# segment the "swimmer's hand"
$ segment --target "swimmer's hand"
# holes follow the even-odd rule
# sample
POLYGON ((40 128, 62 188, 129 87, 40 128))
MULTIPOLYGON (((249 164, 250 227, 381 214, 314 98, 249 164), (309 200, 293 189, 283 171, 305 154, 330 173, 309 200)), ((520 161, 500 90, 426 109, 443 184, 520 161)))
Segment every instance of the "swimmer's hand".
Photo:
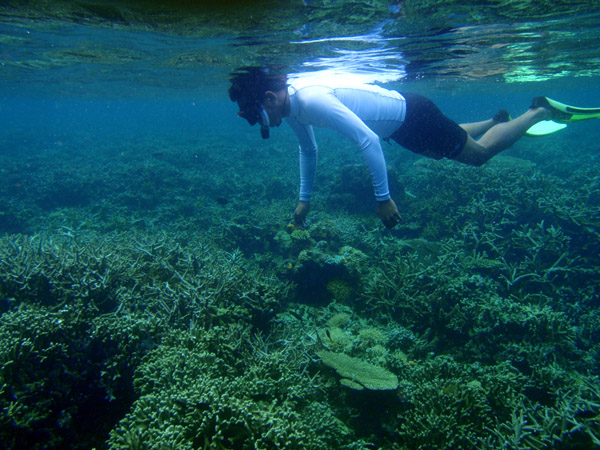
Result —
POLYGON ((297 228, 302 229, 306 229, 306 217, 310 209, 310 203, 307 201, 299 201, 299 202, 294 212, 293 218, 294 220, 294 224, 297 228))
POLYGON ((394 228, 402 219, 395 203, 392 199, 387 200, 378 202, 377 213, 380 219, 387 228, 394 228))

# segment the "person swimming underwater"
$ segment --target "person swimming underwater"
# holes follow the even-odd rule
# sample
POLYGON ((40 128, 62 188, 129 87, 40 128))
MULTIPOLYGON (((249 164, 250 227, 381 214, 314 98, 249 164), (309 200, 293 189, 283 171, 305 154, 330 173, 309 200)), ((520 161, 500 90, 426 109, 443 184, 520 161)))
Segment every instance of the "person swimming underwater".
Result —
POLYGON ((231 76, 230 99, 239 105, 238 114, 252 125, 260 124, 261 135, 265 139, 269 137, 269 128, 280 126, 284 118, 295 133, 300 144, 300 187, 299 200, 294 212, 294 224, 303 229, 309 208, 315 178, 318 148, 312 126, 335 129, 353 141, 361 150, 372 177, 378 216, 386 227, 393 228, 401 221, 401 215, 389 192, 386 165, 380 139, 391 139, 411 151, 436 159, 448 158, 477 167, 511 146, 527 133, 530 128, 542 121, 553 119, 560 121, 562 112, 544 97, 535 97, 529 109, 512 120, 506 110, 500 110, 491 118, 479 122, 459 124, 446 117, 432 101, 418 94, 388 90, 375 85, 356 83, 342 79, 309 77, 288 82, 287 76, 268 68, 256 67, 238 70, 231 76))

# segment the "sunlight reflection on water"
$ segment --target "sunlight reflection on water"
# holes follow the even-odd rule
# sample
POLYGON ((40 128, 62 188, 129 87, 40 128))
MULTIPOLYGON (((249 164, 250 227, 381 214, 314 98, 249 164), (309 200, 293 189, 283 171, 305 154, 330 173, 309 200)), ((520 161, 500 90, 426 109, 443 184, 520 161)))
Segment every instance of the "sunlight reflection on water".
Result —
POLYGON ((316 76, 329 78, 333 77, 351 79, 358 82, 367 83, 380 82, 385 83, 400 80, 406 76, 406 60, 401 52, 397 48, 397 42, 402 38, 386 38, 375 32, 367 35, 336 37, 291 42, 293 44, 306 45, 330 43, 336 45, 331 51, 333 56, 318 57, 301 64, 303 71, 290 74, 291 79, 316 76), (342 44, 346 47, 357 46, 367 47, 358 49, 348 48, 343 48, 342 44))

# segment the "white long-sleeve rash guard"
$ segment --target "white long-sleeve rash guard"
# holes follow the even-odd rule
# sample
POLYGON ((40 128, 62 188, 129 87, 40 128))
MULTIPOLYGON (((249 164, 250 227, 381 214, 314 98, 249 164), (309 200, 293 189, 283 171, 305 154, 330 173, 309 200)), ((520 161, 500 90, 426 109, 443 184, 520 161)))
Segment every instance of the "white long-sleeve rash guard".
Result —
POLYGON ((314 135, 312 126, 325 127, 337 130, 356 143, 362 152, 372 177, 376 201, 382 201, 390 199, 385 158, 381 147, 380 138, 386 138, 392 135, 404 121, 406 110, 405 100, 400 93, 372 85, 348 83, 328 83, 320 82, 305 84, 298 81, 287 87, 290 97, 290 114, 286 119, 298 138, 300 145, 299 151, 300 167, 300 201, 310 201, 316 170, 317 154, 318 148, 314 135))

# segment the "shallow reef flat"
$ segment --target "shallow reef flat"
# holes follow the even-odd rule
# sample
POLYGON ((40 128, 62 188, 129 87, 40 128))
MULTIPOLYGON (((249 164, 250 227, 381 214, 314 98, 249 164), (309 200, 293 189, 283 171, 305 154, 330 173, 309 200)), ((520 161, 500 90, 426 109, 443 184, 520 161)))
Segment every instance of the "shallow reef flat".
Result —
POLYGON ((383 230, 369 207, 372 194, 364 168, 334 155, 323 155, 321 183, 306 230, 288 224, 295 203, 296 155, 271 144, 267 149, 270 164, 262 164, 243 143, 228 147, 208 137, 200 146, 140 140, 134 145, 83 154, 75 149, 59 162, 52 154, 4 157, 0 193, 0 440, 2 448, 215 449, 375 449, 468 448, 494 449, 593 448, 600 446, 600 296, 600 235, 598 161, 576 153, 559 168, 545 157, 561 148, 548 148, 527 158, 515 151, 479 169, 407 156, 390 157, 390 179, 404 220, 395 231, 383 230))

